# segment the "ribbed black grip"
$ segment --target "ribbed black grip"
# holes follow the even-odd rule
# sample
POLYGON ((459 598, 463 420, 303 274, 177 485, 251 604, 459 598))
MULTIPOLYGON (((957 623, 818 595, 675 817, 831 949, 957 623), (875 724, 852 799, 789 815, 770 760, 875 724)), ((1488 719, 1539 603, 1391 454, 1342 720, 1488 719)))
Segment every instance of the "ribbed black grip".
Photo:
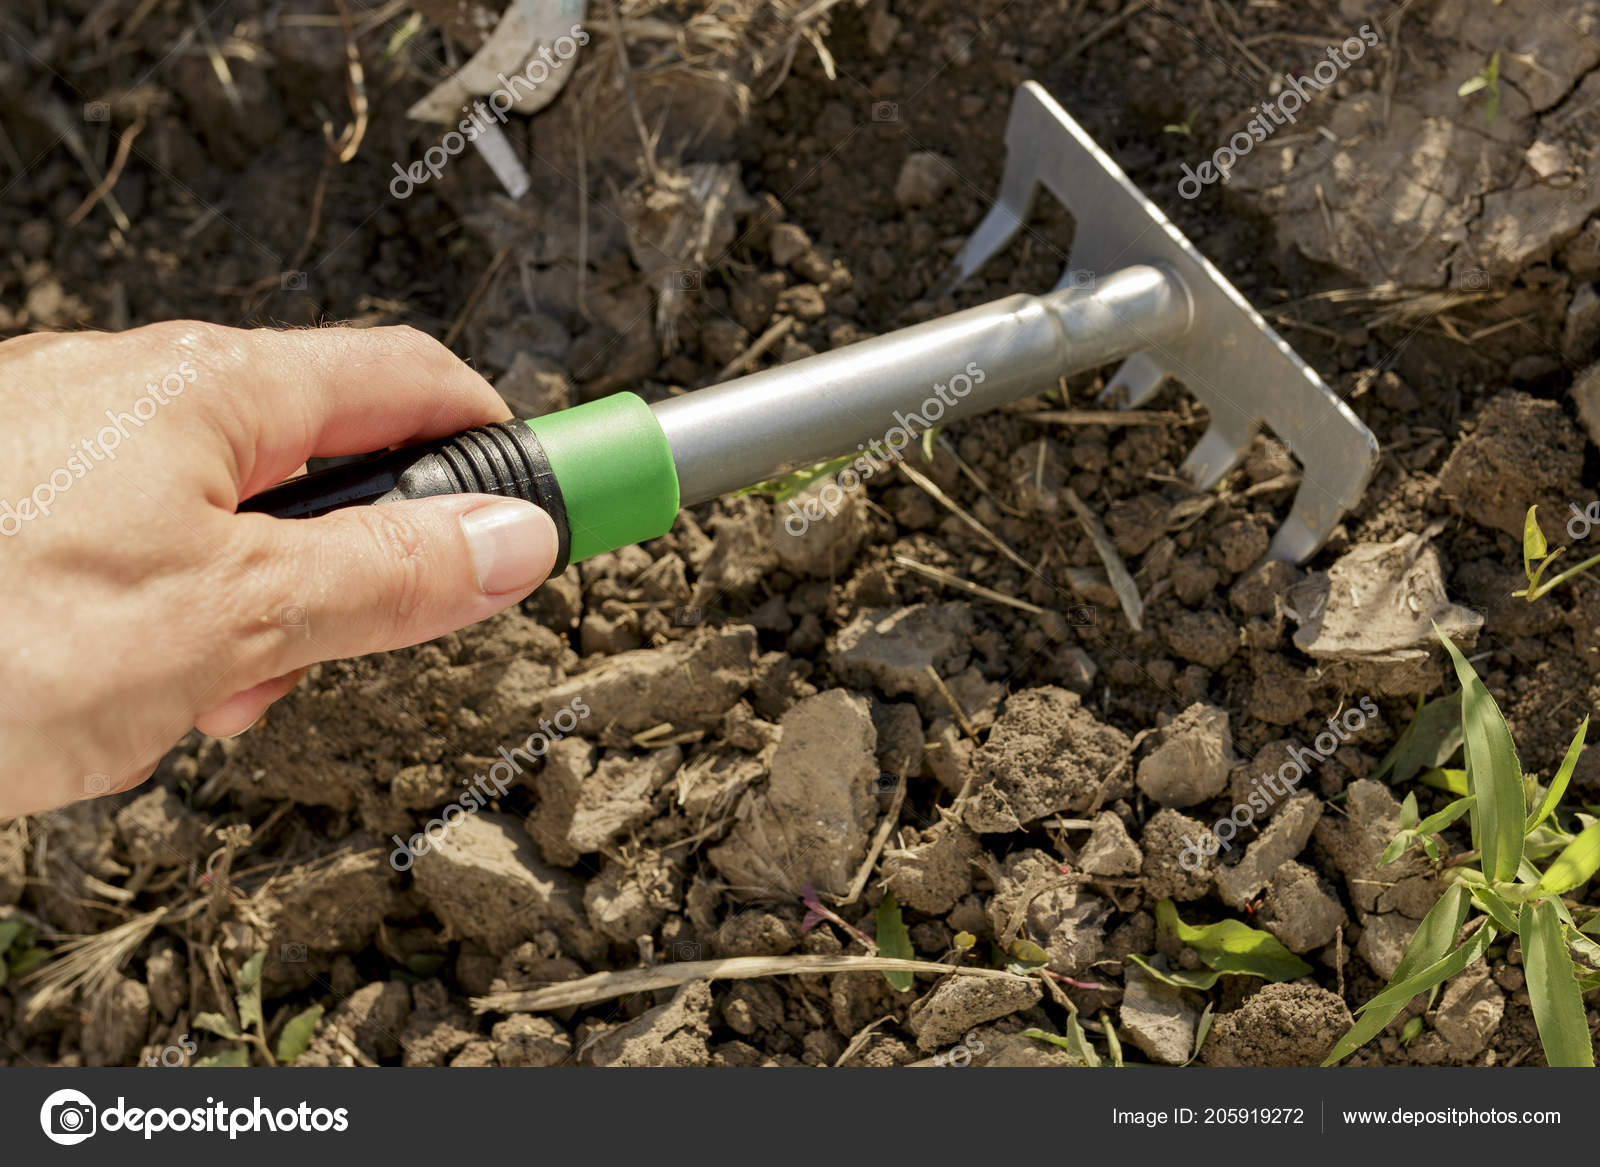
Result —
POLYGON ((558 553, 551 577, 563 573, 571 556, 569 523, 562 492, 540 441, 526 423, 515 421, 474 428, 441 440, 381 454, 290 480, 243 501, 237 510, 266 513, 285 518, 314 517, 345 506, 460 493, 479 493, 520 498, 537 504, 551 516, 558 533, 558 553))
POLYGON ((563 496, 542 446, 529 426, 517 421, 474 428, 438 443, 433 452, 412 464, 400 476, 395 488, 374 501, 380 502, 455 493, 485 493, 525 499, 536 504, 549 513, 558 530, 558 555, 550 575, 558 575, 566 569, 570 553, 570 534, 563 496))

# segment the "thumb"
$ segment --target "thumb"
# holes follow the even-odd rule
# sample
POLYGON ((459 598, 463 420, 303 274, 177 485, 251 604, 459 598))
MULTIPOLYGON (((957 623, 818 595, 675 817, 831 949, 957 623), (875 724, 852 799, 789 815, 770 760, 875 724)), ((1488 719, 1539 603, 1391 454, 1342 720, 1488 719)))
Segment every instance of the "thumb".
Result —
POLYGON ((547 513, 530 502, 484 495, 452 495, 344 509, 313 519, 282 520, 260 516, 268 547, 264 556, 282 600, 277 637, 267 659, 253 662, 265 677, 278 676, 311 663, 397 649, 430 640, 486 618, 519 601, 547 578, 558 553, 558 532, 547 513))

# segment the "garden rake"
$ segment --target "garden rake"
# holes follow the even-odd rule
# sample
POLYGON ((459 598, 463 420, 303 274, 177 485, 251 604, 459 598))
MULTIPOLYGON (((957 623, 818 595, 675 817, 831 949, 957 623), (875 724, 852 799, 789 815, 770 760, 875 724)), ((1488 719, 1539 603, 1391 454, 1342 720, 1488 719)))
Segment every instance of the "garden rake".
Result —
POLYGON ((1024 228, 1037 187, 1047 188, 1075 217, 1074 243, 1057 287, 1044 295, 1016 294, 972 309, 652 404, 622 392, 546 416, 485 427, 291 480, 248 500, 240 508, 300 518, 352 504, 464 491, 508 495, 535 501, 551 514, 561 538, 556 567, 665 534, 680 509, 837 456, 851 454, 862 477, 924 432, 1043 391, 1067 376, 1120 361, 1105 395, 1130 409, 1146 401, 1169 375, 1184 384, 1209 410, 1210 426, 1183 466, 1198 490, 1210 490, 1239 462, 1263 426, 1287 444, 1304 471, 1289 515, 1270 541, 1270 558, 1302 563, 1324 543, 1343 513, 1358 503, 1377 461, 1377 441, 1357 417, 1041 87, 1029 81, 1018 90, 1006 130, 1007 156, 998 199, 953 261, 948 286, 968 278, 1024 228))

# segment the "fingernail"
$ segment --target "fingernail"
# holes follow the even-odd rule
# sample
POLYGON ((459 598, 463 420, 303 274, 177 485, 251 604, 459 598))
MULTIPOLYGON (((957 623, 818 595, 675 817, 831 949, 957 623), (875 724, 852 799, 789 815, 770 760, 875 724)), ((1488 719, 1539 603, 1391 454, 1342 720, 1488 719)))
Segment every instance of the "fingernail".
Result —
POLYGON ((460 521, 480 587, 489 596, 529 590, 547 577, 554 563, 557 547, 557 534, 552 520, 542 509, 528 502, 508 499, 478 507, 462 515, 460 521))

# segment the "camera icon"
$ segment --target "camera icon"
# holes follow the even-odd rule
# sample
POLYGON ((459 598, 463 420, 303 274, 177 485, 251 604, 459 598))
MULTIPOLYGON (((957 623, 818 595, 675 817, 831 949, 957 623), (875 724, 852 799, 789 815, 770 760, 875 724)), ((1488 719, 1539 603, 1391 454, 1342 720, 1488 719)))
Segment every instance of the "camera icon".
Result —
POLYGON ((280 944, 279 957, 280 963, 287 964, 294 964, 305 963, 307 956, 307 946, 303 943, 292 942, 280 944))
POLYGON ((693 291, 700 290, 702 286, 702 272, 696 269, 681 269, 674 272, 673 277, 673 286, 677 289, 683 291, 693 291))
POLYGON ((307 614, 305 609, 297 604, 283 607, 280 611, 279 620, 280 625, 284 627, 304 627, 307 623, 307 614))
POLYGON ((40 1110, 40 1124, 44 1134, 55 1144, 72 1145, 83 1142, 97 1132, 97 1108, 87 1096, 77 1090, 63 1089, 55 1092, 46 1098, 40 1110))
POLYGON ((1068 625, 1076 627, 1087 627, 1095 625, 1097 621, 1098 610, 1096 606, 1090 605, 1084 605, 1069 609, 1067 613, 1068 625))
POLYGON ((190 1060, 197 1052, 198 1048, 196 1043, 190 1039, 190 1035, 186 1032, 180 1037, 180 1044, 165 1046, 158 1054, 154 1053, 147 1054, 142 1063, 147 1067, 166 1068, 179 1068, 187 1066, 190 1060))
POLYGON ((871 120, 875 122, 898 122, 900 118, 900 108, 897 102, 875 102, 871 108, 871 120))
POLYGON ((112 780, 108 774, 101 772, 95 772, 84 776, 84 791, 85 797, 94 797, 109 794, 112 788, 112 780))
POLYGON ((1091 290, 1095 288, 1097 284, 1096 272, 1085 270, 1073 270, 1067 273, 1062 286, 1075 289, 1086 289, 1091 290))
POLYGON ((703 945, 697 941, 684 940, 675 942, 673 946, 673 959, 679 961, 697 961, 703 958, 703 945))
POLYGON ((696 607, 676 607, 673 613, 673 624, 680 627, 693 627, 702 623, 704 616, 703 609, 696 607))
POLYGON ((102 123, 110 121, 110 104, 105 102, 90 102, 83 105, 83 121, 91 123, 102 123))
POLYGON ((297 270, 280 273, 280 286, 283 291, 304 292, 307 287, 307 275, 304 271, 297 270))
POLYGON ((1488 272, 1480 268, 1469 268, 1462 272, 1459 278, 1458 283, 1461 290, 1470 291, 1478 291, 1490 289, 1491 284, 1491 278, 1488 272))
POLYGON ((896 775, 886 772, 880 772, 875 782, 877 793, 882 794, 891 794, 898 788, 900 780, 896 775))

